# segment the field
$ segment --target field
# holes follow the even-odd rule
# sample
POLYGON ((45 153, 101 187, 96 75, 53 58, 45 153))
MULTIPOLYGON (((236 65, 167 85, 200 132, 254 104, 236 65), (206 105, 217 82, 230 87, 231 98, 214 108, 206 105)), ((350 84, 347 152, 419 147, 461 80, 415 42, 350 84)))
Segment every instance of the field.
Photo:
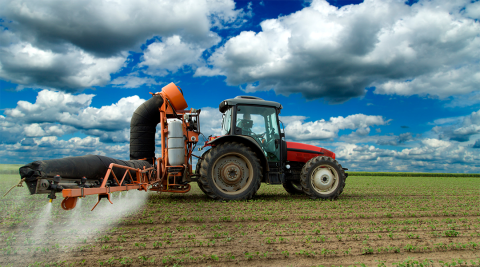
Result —
MULTIPOLYGON (((279 186, 262 185, 254 200, 241 202, 217 202, 207 199, 195 184, 191 192, 184 195, 160 194, 131 191, 113 195, 113 205, 103 200, 94 211, 90 211, 97 199, 91 196, 81 200, 73 211, 63 211, 60 207, 61 197, 49 205, 46 195, 29 196, 26 188, 16 188, 1 201, 0 208, 0 266, 198 266, 333 266, 480 266, 480 179, 469 177, 411 177, 353 176, 348 178, 344 192, 337 201, 314 201, 302 196, 290 196, 279 186)), ((0 191, 2 195, 20 179, 18 175, 0 174, 0 191)))

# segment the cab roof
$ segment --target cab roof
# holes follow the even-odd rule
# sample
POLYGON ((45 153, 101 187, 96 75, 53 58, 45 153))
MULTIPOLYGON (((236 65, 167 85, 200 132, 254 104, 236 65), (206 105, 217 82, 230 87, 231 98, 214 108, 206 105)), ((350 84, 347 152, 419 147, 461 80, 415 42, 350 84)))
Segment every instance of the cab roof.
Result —
POLYGON ((221 102, 219 106, 220 113, 224 113, 230 106, 241 105, 248 105, 267 106, 274 107, 278 109, 282 109, 284 107, 279 103, 271 101, 267 101, 261 98, 252 96, 238 96, 232 99, 227 99, 221 102))

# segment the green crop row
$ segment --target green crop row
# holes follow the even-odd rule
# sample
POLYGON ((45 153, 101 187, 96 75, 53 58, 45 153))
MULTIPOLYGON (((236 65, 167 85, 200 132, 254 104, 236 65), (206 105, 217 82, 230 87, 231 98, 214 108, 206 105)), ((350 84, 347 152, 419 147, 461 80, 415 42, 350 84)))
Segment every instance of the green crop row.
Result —
POLYGON ((19 168, 23 166, 22 164, 0 164, 0 174, 19 174, 19 168))
POLYGON ((383 176, 404 177, 480 177, 480 173, 429 173, 397 172, 348 172, 349 177, 352 176, 383 176))
POLYGON ((19 174, 19 170, 17 169, 15 170, 0 170, 0 174, 19 174))

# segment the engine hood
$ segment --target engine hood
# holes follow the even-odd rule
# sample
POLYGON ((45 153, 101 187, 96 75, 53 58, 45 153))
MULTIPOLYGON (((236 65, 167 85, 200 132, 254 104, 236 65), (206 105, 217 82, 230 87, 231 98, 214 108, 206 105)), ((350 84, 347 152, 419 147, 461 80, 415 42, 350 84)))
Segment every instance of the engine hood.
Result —
POLYGON ((335 153, 326 149, 319 147, 311 145, 301 143, 293 142, 287 142, 287 161, 303 162, 307 162, 309 160, 314 157, 321 156, 327 156, 335 159, 335 153))

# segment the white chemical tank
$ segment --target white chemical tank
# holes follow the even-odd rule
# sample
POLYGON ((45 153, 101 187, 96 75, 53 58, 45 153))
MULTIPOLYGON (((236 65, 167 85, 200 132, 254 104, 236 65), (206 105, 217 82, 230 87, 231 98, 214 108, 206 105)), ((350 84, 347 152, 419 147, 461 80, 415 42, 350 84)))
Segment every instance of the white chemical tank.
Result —
POLYGON ((175 119, 167 119, 168 127, 168 138, 167 142, 168 152, 168 164, 171 166, 180 165, 184 164, 185 151, 184 142, 183 129, 181 120, 175 119))

